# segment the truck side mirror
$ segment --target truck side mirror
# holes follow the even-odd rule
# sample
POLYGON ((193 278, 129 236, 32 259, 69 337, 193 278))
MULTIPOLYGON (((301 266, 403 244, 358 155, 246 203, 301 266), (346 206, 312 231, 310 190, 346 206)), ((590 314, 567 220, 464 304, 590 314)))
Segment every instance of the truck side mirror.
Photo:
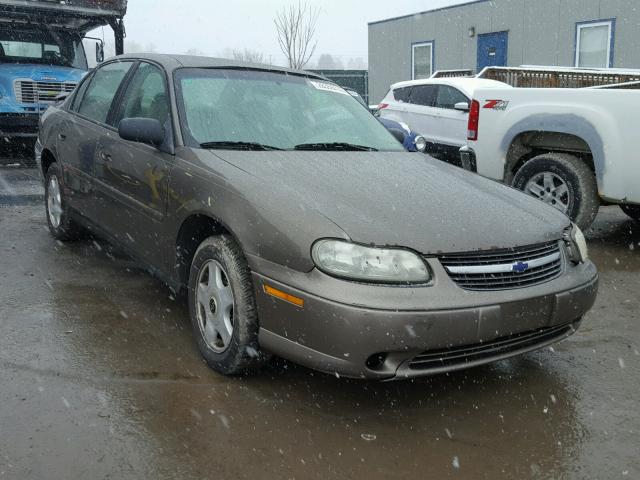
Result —
POLYGON ((469 112, 470 109, 469 104, 470 103, 464 102, 459 102, 454 105, 454 109, 460 111, 465 112, 469 112))
POLYGON ((96 45, 96 61, 98 64, 103 62, 104 60, 104 46, 102 42, 97 42, 96 45))

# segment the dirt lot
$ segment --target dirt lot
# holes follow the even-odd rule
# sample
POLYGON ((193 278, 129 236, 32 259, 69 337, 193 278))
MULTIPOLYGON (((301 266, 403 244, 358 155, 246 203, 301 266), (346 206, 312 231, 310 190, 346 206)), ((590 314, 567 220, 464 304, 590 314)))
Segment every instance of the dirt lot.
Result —
POLYGON ((67 245, 56 243, 47 232, 39 184, 35 171, 0 167, 0 479, 277 478, 317 479, 460 478, 640 478, 640 225, 630 222, 617 207, 604 208, 589 236, 591 253, 601 272, 601 291, 596 305, 576 335, 552 349, 460 373, 406 382, 376 383, 339 379, 279 361, 254 378, 228 379, 214 373, 203 364, 192 339, 185 306, 173 298, 168 289, 102 241, 90 239, 67 245))

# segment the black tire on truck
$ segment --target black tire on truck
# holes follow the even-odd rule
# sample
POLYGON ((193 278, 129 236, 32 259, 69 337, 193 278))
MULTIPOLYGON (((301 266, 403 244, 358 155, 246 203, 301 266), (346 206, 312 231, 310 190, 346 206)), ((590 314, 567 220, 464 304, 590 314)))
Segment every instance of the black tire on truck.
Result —
POLYGON ((221 374, 230 375, 246 374, 258 370, 270 357, 260 350, 258 339, 259 325, 252 279, 250 271, 241 249, 230 235, 212 236, 201 243, 195 254, 191 265, 188 289, 188 299, 193 333, 199 350, 210 367, 221 374))
POLYGON ((526 162, 517 172, 512 184, 516 188, 539 199, 563 212, 583 230, 589 229, 598 212, 600 204, 596 179, 594 173, 584 161, 572 155, 563 153, 549 152, 535 157, 526 162))
POLYGON ((636 221, 640 223, 640 205, 620 205, 621 209, 631 218, 636 221))

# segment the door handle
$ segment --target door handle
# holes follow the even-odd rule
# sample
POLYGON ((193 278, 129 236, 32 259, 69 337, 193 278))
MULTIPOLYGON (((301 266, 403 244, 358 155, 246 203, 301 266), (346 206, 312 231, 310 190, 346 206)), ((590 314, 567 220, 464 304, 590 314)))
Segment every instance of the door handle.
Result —
POLYGON ((107 153, 103 151, 99 153, 99 155, 102 161, 107 162, 111 162, 112 160, 112 156, 107 153))

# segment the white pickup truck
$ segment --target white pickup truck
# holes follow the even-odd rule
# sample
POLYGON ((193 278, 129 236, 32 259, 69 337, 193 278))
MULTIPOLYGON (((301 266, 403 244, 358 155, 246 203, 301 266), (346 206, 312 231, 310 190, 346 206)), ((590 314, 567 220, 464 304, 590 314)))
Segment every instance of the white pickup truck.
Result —
POLYGON ((505 182, 532 195, 564 212, 584 230, 591 225, 601 204, 618 204, 631 217, 640 221, 640 152, 636 144, 640 139, 637 116, 640 105, 640 90, 592 89, 576 89, 495 88, 475 90, 469 117, 467 146, 460 150, 462 166, 487 177, 505 182))

